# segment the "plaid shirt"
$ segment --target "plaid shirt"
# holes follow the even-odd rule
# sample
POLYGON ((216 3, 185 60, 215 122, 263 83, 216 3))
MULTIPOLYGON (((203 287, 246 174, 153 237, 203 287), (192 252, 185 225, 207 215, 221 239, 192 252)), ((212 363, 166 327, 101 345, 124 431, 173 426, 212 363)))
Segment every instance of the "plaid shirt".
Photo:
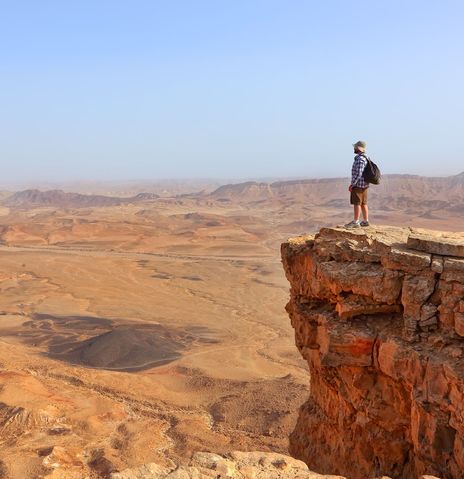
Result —
POLYGON ((367 161, 364 155, 358 154, 355 158, 353 163, 352 170, 352 175, 351 186, 361 188, 368 188, 369 184, 364 180, 363 175, 364 170, 367 164, 367 161))

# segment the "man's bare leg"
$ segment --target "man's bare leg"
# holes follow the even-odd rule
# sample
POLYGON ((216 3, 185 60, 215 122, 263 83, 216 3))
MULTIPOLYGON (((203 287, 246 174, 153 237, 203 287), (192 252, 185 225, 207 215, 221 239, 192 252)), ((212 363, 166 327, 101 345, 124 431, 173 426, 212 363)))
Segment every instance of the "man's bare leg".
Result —
POLYGON ((354 205, 354 221, 359 221, 360 217, 361 209, 361 205, 354 205))
MULTIPOLYGON (((364 221, 368 221, 369 219, 368 206, 367 204, 365 205, 361 205, 362 214, 364 219, 364 221)), ((359 217, 359 212, 358 214, 358 219, 359 217)), ((356 212, 355 215, 356 217, 356 212)))

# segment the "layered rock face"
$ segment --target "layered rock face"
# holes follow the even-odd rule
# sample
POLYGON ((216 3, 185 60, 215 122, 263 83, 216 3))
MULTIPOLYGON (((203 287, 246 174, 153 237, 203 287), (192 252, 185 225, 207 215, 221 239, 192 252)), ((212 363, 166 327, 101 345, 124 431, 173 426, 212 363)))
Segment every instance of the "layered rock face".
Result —
POLYGON ((450 235, 388 227, 354 230, 322 229, 318 235, 293 238, 282 245, 282 258, 286 274, 291 286, 291 298, 287 308, 295 333, 297 346, 309 365, 311 377, 310 398, 301 408, 297 425, 291 437, 291 453, 308 464, 310 469, 323 473, 339 474, 355 479, 386 475, 396 478, 416 478, 423 474, 456 479, 464 477, 464 235, 450 235))

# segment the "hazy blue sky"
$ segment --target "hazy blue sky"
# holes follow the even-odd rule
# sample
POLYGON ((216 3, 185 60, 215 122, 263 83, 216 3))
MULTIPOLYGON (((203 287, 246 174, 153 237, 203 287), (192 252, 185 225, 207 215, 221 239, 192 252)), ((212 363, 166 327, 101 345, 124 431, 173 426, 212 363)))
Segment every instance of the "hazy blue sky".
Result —
POLYGON ((0 153, 2 161, 1 181, 87 179, 116 179, 193 177, 346 176, 352 162, 351 145, 356 139, 367 139, 370 153, 387 172, 447 175, 464 171, 464 2, 458 0, 303 1, 299 0, 162 0, 56 0, 0 0, 0 153))

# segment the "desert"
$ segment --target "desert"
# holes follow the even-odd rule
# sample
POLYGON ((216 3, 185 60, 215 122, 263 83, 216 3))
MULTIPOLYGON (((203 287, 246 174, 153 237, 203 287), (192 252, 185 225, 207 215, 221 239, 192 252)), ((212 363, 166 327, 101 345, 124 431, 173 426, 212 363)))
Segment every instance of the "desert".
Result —
MULTIPOLYGON (((43 190, 3 191, 0 221, 1 288, 0 303, 0 428, 0 477, 15 479, 104 477, 145 464, 187 464, 198 450, 224 455, 233 451, 259 451, 288 454, 288 439, 295 426, 299 408, 308 397, 309 373, 294 344, 294 333, 283 306, 288 302, 288 283, 283 272, 279 252, 280 243, 288 237, 343 223, 350 213, 346 200, 346 178, 228 184, 199 191, 176 190, 170 195, 156 193, 156 187, 141 193, 133 184, 126 187, 127 196, 114 196, 105 184, 94 195, 85 191, 43 190)), ((373 223, 454 231, 463 230, 464 174, 450 177, 433 178, 392 175, 372 194, 373 223)))
POLYGON ((464 479, 464 189, 462 115, 464 107, 463 27, 464 1, 421 2, 209 0, 27 0, 2 2, 0 38, 0 479, 464 479))

